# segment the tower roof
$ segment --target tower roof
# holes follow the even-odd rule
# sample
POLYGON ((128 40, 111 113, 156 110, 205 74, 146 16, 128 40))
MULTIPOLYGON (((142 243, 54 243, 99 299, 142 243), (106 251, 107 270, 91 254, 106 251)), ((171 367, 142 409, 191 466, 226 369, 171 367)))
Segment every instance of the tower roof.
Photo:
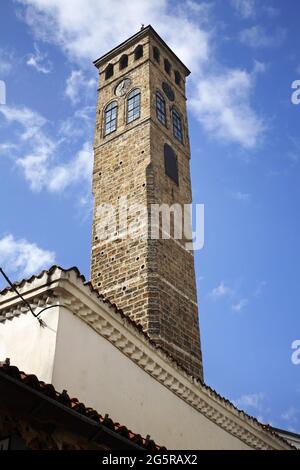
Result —
POLYGON ((175 57, 177 61, 181 64, 185 71, 187 77, 191 72, 166 43, 158 34, 151 25, 148 25, 132 36, 93 62, 93 63, 98 69, 102 62, 107 60, 118 52, 118 53, 130 46, 134 42, 139 38, 143 37, 149 33, 153 35, 163 46, 163 47, 167 49, 169 53, 175 57))

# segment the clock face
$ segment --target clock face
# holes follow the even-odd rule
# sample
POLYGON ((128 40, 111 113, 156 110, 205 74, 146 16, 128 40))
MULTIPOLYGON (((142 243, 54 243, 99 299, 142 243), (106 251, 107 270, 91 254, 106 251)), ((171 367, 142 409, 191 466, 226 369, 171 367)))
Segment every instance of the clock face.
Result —
POLYGON ((117 97, 123 96, 127 92, 131 85, 131 80, 128 78, 126 78, 119 82, 115 89, 115 93, 117 97))
POLYGON ((165 82, 162 83, 162 88, 164 92, 170 101, 174 101, 175 100, 175 96, 173 90, 169 84, 165 82))

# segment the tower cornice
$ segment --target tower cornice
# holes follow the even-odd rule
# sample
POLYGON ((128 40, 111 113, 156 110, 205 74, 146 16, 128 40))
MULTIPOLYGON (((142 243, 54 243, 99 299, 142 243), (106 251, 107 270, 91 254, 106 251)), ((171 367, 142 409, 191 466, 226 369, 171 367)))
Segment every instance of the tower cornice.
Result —
POLYGON ((189 76, 191 72, 166 43, 159 35, 154 29, 151 25, 148 25, 132 36, 115 47, 92 63, 99 69, 103 63, 108 61, 116 55, 127 49, 130 46, 139 39, 141 39, 150 34, 155 37, 158 41, 167 51, 173 57, 180 63, 184 70, 186 76, 189 76))

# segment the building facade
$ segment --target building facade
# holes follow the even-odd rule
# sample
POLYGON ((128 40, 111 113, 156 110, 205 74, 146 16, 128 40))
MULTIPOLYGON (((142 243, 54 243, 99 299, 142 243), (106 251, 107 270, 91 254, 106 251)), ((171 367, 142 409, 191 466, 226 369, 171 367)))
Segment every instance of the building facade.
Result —
MULTIPOLYGON (((103 416, 107 414, 114 423, 120 423, 115 429, 125 426, 145 439, 168 449, 189 449, 276 450, 292 449, 291 445, 268 426, 262 424, 234 406, 201 381, 193 377, 160 348, 127 316, 95 291, 90 283, 86 283, 76 268, 65 270, 56 266, 14 286, 37 315, 46 307, 50 307, 38 316, 43 320, 43 325, 35 318, 15 291, 10 288, 0 292, 0 362, 10 357, 10 364, 28 375, 38 394, 40 389, 45 389, 51 402, 51 390, 44 384, 51 384, 60 395, 65 389, 69 397, 77 397, 87 410, 93 409, 103 416), (37 387, 37 381, 45 383, 37 387)), ((4 417, 8 406, 12 405, 16 408, 28 405, 29 418, 41 419, 45 410, 27 402, 25 394, 16 396, 12 404, 13 394, 2 387, 0 368, 0 425, 1 421, 1 405, 4 409, 4 417), (36 414, 31 413, 36 407, 36 414)), ((56 422, 62 442, 71 442, 68 436, 69 430, 77 431, 75 425, 68 429, 64 418, 56 422)), ((11 434, 13 428, 2 426, 0 440, 11 434)), ((53 407, 43 419, 52 422, 54 411, 53 407)), ((25 415, 22 407, 21 416, 25 415)))
POLYGON ((193 251, 187 248, 190 238, 190 219, 184 216, 185 207, 191 203, 190 154, 186 101, 185 84, 189 71, 151 27, 149 26, 95 62, 99 72, 99 84, 94 149, 94 169, 93 178, 94 212, 91 273, 93 286, 142 326, 152 339, 167 351, 195 377, 203 378, 193 251), (166 229, 162 213, 164 209, 170 221, 170 229, 166 229), (112 217, 107 207, 114 207, 116 218, 112 217))
POLYGON ((184 218, 180 208, 191 202, 190 157, 186 110, 185 79, 189 72, 186 68, 151 27, 147 27, 95 62, 100 76, 95 137, 95 158, 93 180, 95 204, 93 232, 91 281, 87 283, 76 267, 65 270, 57 266, 8 287, 0 292, 0 448, 53 449, 120 449, 139 448, 158 451, 167 449, 287 450, 293 448, 292 442, 237 408, 203 382, 193 253, 187 249, 186 242, 190 242, 189 231, 179 238, 172 236, 164 239, 165 227, 163 223, 152 224, 152 205, 176 206, 171 227, 176 228, 175 220, 184 218), (152 236, 153 226, 160 233, 158 239, 152 236), (122 223, 130 223, 130 235, 122 223))

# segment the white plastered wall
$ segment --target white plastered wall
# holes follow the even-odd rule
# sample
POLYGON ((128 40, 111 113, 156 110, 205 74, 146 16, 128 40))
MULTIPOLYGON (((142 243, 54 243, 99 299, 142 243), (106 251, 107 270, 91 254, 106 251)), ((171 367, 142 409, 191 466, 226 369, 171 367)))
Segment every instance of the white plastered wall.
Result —
POLYGON ((59 315, 59 308, 55 307, 43 313, 43 319, 47 326, 42 327, 36 318, 30 313, 20 315, 0 323, 0 361, 4 361, 8 357, 12 365, 16 366, 21 370, 28 374, 35 374, 39 379, 48 383, 52 383, 52 376, 55 353, 57 328, 59 315))
POLYGON ((159 444, 171 449, 250 449, 244 443, 209 420, 149 375, 88 325, 63 307, 59 320, 57 343, 52 383, 58 391, 66 389, 71 396, 77 397, 87 406, 91 406, 103 415, 108 413, 113 420, 125 425, 136 433, 146 436, 148 433, 159 444))

